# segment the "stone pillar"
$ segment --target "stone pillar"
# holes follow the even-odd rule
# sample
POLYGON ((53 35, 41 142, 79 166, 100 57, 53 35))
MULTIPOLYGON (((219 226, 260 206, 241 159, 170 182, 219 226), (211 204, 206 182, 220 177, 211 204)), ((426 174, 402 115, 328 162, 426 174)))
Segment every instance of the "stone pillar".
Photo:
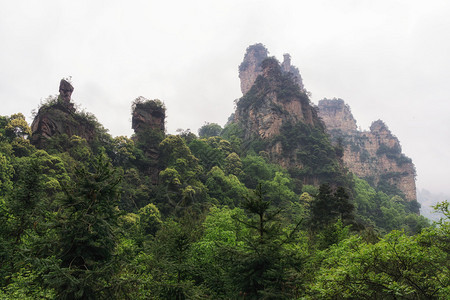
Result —
POLYGON ((65 80, 66 79, 61 79, 59 89, 59 99, 61 99, 65 105, 69 105, 69 104, 71 100, 71 95, 74 89, 74 88, 71 83, 65 80))

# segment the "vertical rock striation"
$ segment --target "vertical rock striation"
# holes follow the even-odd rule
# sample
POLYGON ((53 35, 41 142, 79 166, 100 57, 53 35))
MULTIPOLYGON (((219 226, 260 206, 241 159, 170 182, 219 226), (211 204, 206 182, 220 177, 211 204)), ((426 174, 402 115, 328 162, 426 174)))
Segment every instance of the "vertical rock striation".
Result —
POLYGON ((239 67, 242 91, 245 95, 237 101, 233 122, 238 124, 242 130, 245 147, 256 152, 264 150, 271 161, 289 169, 292 176, 304 184, 316 184, 323 181, 334 182, 342 185, 343 172, 339 159, 325 132, 325 128, 317 113, 316 108, 312 106, 307 93, 304 89, 301 77, 297 68, 290 65, 290 55, 285 55, 282 65, 273 57, 267 57, 268 50, 260 43, 247 48, 244 60, 239 67))
POLYGON ((349 170, 358 176, 365 179, 374 186, 389 193, 395 193, 402 194, 406 200, 411 201, 416 200, 415 168, 410 158, 406 157, 402 152, 400 143, 397 137, 394 136, 384 122, 380 120, 373 122, 369 131, 358 131, 355 120, 348 105, 346 105, 342 99, 324 99, 319 102, 319 115, 325 123, 328 132, 336 144, 340 142, 344 149, 343 160, 349 170))
POLYGON ((357 130, 356 120, 354 118, 352 114, 349 106, 341 99, 334 99, 332 100, 324 99, 319 102, 319 115, 326 125, 327 131, 330 132, 335 132, 348 135, 354 134, 357 130))
POLYGON ((260 43, 247 47, 245 56, 243 62, 239 66, 239 75, 241 86, 241 90, 244 95, 250 90, 254 83, 257 77, 262 74, 262 70, 261 65, 262 61, 268 57, 268 51, 263 44, 260 43))
POLYGON ((283 124, 287 122, 293 123, 302 122, 309 125, 320 127, 321 123, 317 116, 315 109, 312 107, 308 97, 299 87, 292 77, 288 74, 282 72, 282 68, 275 58, 267 58, 257 67, 260 71, 251 88, 237 103, 237 108, 235 114, 235 119, 245 124, 246 134, 246 138, 255 134, 260 138, 265 139, 273 137, 279 134, 283 124))

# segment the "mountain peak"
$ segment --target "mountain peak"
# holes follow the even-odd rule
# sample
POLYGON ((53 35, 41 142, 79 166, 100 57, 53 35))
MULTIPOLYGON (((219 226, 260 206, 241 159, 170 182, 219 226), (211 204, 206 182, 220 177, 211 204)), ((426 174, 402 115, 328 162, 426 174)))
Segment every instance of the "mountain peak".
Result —
POLYGON ((285 52, 283 63, 280 64, 278 60, 274 57, 269 57, 269 52, 263 44, 258 43, 248 47, 244 56, 244 59, 239 67, 239 77, 241 81, 241 90, 244 95, 250 90, 259 75, 267 76, 269 70, 274 71, 278 71, 284 74, 289 74, 293 80, 293 82, 299 86, 300 90, 304 90, 302 78, 297 67, 291 65, 291 55, 285 52), (269 67, 264 75, 263 70, 269 67), (266 64, 263 66, 263 61, 266 64), (277 66, 275 68, 275 61, 277 66), (269 61, 265 60, 269 59, 269 61))

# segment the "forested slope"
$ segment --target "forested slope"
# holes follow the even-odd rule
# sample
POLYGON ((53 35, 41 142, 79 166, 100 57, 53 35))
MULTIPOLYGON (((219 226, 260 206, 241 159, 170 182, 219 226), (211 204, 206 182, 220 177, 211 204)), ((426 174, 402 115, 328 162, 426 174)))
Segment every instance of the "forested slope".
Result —
POLYGON ((249 119, 237 119, 223 128, 216 124, 204 124, 197 135, 187 130, 175 136, 164 133, 165 108, 162 102, 139 97, 132 103, 134 136, 112 137, 93 115, 76 110, 61 91, 59 98, 49 98, 38 111, 32 131, 21 113, 0 118, 0 298, 10 299, 353 299, 444 299, 449 293, 449 214, 447 201, 438 206, 446 218, 433 225, 416 213, 415 203, 374 188, 345 169, 341 160, 342 149, 332 144, 310 106, 307 93, 290 84, 289 78, 277 71, 277 60, 268 60, 267 64, 277 76, 255 79, 262 89, 253 88, 237 103, 241 115, 257 101, 277 100, 281 104, 289 105, 296 101, 303 105, 301 119, 273 105, 276 116, 288 116, 289 122, 281 123, 274 135, 255 135, 255 123, 249 119), (53 119, 66 117, 77 122, 56 123, 53 119), (280 93, 274 88, 279 85, 292 88, 280 93))

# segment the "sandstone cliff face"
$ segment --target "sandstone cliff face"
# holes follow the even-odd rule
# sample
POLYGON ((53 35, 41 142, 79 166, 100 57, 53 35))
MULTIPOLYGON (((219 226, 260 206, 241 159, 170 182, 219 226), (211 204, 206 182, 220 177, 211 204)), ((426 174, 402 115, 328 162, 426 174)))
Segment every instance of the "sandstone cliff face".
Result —
POLYGON ((324 122, 330 135, 336 143, 339 139, 344 149, 343 161, 349 170, 358 176, 365 179, 373 185, 385 190, 390 191, 400 190, 408 201, 416 200, 415 171, 415 167, 411 160, 402 153, 399 141, 391 132, 383 121, 379 120, 372 123, 369 131, 356 131, 356 122, 352 115, 349 107, 340 99, 335 99, 331 100, 325 99, 319 102, 319 115, 324 122))
POLYGON ((133 104, 132 119, 132 128, 136 134, 142 133, 148 130, 155 130, 165 132, 165 110, 164 106, 161 101, 157 100, 149 100, 141 96, 136 99, 133 104))
MULTIPOLYGON (((234 116, 235 120, 243 123, 248 137, 255 134, 262 139, 267 139, 280 134, 280 130, 283 124, 287 122, 293 123, 302 122, 314 126, 320 126, 321 123, 317 116, 316 110, 311 105, 307 95, 300 89, 295 79, 289 74, 284 73, 281 66, 275 58, 268 58, 262 62, 258 67, 260 69, 258 77, 254 81, 252 87, 248 91, 237 103, 237 108, 234 116)), ((244 79, 245 85, 249 83, 248 78, 244 79)))
POLYGON ((270 160, 290 170, 293 177, 299 180, 304 184, 317 184, 323 180, 340 184, 337 178, 343 174, 341 166, 334 147, 331 144, 325 132, 325 128, 317 113, 316 108, 311 105, 308 95, 304 89, 298 69, 290 65, 290 58, 287 54, 282 65, 273 57, 260 61, 262 57, 267 57, 267 50, 260 44, 248 47, 244 61, 240 67, 241 88, 244 94, 237 102, 233 122, 238 123, 242 129, 244 141, 252 149, 256 151, 265 151, 270 160), (257 141, 257 149, 252 148, 252 141, 257 141))
POLYGON ((35 117, 31 126, 32 134, 31 142, 38 148, 44 148, 48 141, 53 137, 64 134, 69 137, 75 135, 85 138, 89 142, 94 140, 96 133, 95 120, 91 120, 89 115, 84 115, 77 113, 73 103, 71 103, 71 95, 73 91, 73 87, 67 80, 61 80, 59 89, 60 93, 57 99, 52 99, 46 104, 41 107, 35 117))
POLYGON ((241 83, 241 90, 244 95, 248 92, 253 85, 257 77, 262 74, 262 70, 261 65, 262 61, 268 57, 268 50, 261 44, 256 44, 247 48, 247 50, 243 61, 239 67, 239 76, 241 83))
POLYGON ((326 125, 327 130, 330 131, 339 130, 343 134, 352 134, 356 132, 357 128, 356 121, 353 116, 348 105, 346 105, 342 99, 334 99, 332 100, 324 99, 319 102, 319 115, 326 125))

